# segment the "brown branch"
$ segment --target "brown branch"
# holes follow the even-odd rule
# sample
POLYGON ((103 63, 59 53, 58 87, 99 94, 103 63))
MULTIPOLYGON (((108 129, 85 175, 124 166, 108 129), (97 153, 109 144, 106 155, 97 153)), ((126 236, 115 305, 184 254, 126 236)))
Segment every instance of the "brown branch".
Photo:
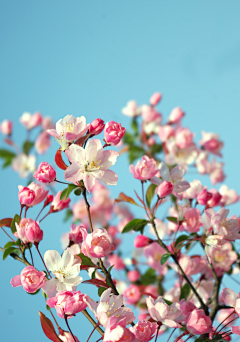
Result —
POLYGON ((96 325, 97 327, 97 324, 94 320, 89 314, 86 309, 81 312, 84 314, 84 315, 90 322, 94 327, 94 328, 96 327, 96 330, 103 336, 104 335, 104 331, 98 326, 97 328, 96 325))
MULTIPOLYGON (((26 259, 26 258, 24 259, 20 258, 17 254, 11 253, 10 256, 26 265, 27 266, 32 266, 26 259)), ((5 249, 1 247, 0 246, 0 251, 5 252, 5 249)))

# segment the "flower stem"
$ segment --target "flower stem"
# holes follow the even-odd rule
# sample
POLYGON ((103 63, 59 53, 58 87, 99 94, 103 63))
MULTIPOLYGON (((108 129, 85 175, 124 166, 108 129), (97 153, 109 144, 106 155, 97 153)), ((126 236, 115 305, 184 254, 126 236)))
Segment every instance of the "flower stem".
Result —
POLYGON ((72 336, 74 341, 76 342, 75 336, 73 334, 68 323, 67 317, 64 312, 64 318, 67 326, 72 336))
MULTIPOLYGON (((94 320, 89 314, 86 309, 82 311, 82 312, 87 319, 89 320, 91 324, 95 327, 98 323, 97 324, 94 320)), ((96 329, 102 336, 104 335, 104 331, 98 326, 96 329)))
POLYGON ((45 262, 44 261, 40 252, 37 244, 35 244, 35 246, 43 263, 46 270, 50 278, 52 278, 48 269, 46 266, 45 262))
POLYGON ((7 236, 14 242, 15 242, 15 240, 11 238, 7 232, 6 232, 2 226, 1 227, 2 229, 7 236))
POLYGON ((87 342, 89 342, 90 339, 93 333, 99 325, 99 321, 92 331, 88 338, 87 342))
POLYGON ((89 222, 91 233, 93 232, 93 228, 90 212, 90 205, 88 201, 87 202, 86 188, 84 188, 83 192, 82 192, 84 199, 88 215, 89 222))

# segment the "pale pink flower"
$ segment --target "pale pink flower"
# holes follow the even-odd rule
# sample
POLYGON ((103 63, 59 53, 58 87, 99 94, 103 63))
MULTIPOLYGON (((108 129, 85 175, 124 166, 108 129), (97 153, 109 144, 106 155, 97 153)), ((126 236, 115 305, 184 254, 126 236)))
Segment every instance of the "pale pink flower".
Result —
POLYGON ((41 132, 39 136, 37 138, 34 145, 36 150, 38 154, 44 154, 50 147, 51 146, 51 142, 49 134, 45 132, 41 132))
POLYGON ((155 333, 157 328, 157 324, 153 322, 153 323, 148 321, 144 322, 138 321, 137 324, 136 323, 134 327, 131 327, 129 328, 131 332, 135 335, 136 339, 141 342, 149 342, 153 337, 155 333))
POLYGON ((160 296, 155 300, 151 297, 146 298, 146 302, 150 316, 157 322, 160 322, 165 325, 169 327, 176 328, 181 328, 180 324, 175 321, 182 318, 181 317, 182 312, 180 308, 180 304, 178 303, 174 303, 170 305, 170 306, 166 304, 163 298, 163 297, 160 296))
POLYGON ((185 316, 182 322, 184 324, 186 324, 186 322, 189 316, 194 309, 196 309, 196 307, 192 302, 186 301, 183 299, 180 302, 180 308, 182 312, 183 316, 184 314, 185 316))
POLYGON ((104 138, 107 144, 114 145, 118 145, 124 135, 126 131, 127 130, 123 127, 122 127, 120 123, 116 123, 115 121, 109 121, 111 122, 107 122, 104 129, 104 138))
POLYGON ((87 231, 87 226, 82 224, 80 225, 71 224, 71 232, 69 234, 69 240, 77 244, 82 243, 84 238, 82 233, 82 229, 85 229, 87 231))
POLYGON ((79 291, 62 291, 57 293, 55 297, 49 298, 47 301, 47 306, 48 304, 51 308, 55 308, 58 316, 62 318, 64 318, 64 313, 70 318, 77 313, 82 311, 86 309, 87 305, 83 300, 84 295, 79 291))
POLYGON ((212 197, 212 194, 211 193, 206 190, 208 189, 204 189, 198 194, 197 199, 198 203, 202 205, 207 205, 208 201, 210 201, 212 197))
POLYGON ((60 336, 58 336, 61 341, 66 342, 79 342, 78 338, 74 335, 74 340, 70 332, 65 331, 61 330, 61 334, 58 335, 60 336))
POLYGON ((144 254, 147 259, 149 266, 156 270, 160 275, 165 275, 167 272, 167 268, 166 264, 163 265, 162 266, 160 262, 163 255, 166 254, 166 251, 156 242, 151 243, 151 244, 144 248, 144 254))
POLYGON ((232 326, 231 329, 232 333, 235 334, 239 335, 240 337, 240 326, 232 326))
POLYGON ((106 327, 108 319, 112 317, 117 317, 119 321, 123 318, 127 319, 126 320, 126 324, 130 324, 135 318, 133 313, 131 309, 123 306, 123 295, 111 295, 111 287, 103 292, 98 303, 94 302, 86 293, 83 298, 84 302, 88 305, 89 309, 94 313, 95 317, 99 320, 100 324, 106 327))
MULTIPOLYGON (((162 221, 156 218, 154 221, 156 226, 156 229, 160 238, 163 239, 163 237, 166 235, 164 234, 169 234, 170 236, 170 233, 166 224, 162 221)), ((149 226, 149 232, 155 236, 156 236, 155 232, 151 224, 147 225, 149 226)))
POLYGON ((169 123, 179 123, 179 122, 185 114, 181 109, 182 108, 177 107, 173 109, 170 114, 169 119, 169 123))
POLYGON ((161 198, 167 197, 169 195, 173 192, 173 189, 174 187, 172 183, 167 181, 163 181, 160 185, 159 184, 155 190, 155 193, 161 198))
POLYGON ((26 231, 25 229, 28 224, 33 222, 35 222, 31 219, 24 218, 20 220, 19 224, 18 225, 15 221, 16 231, 14 234, 16 237, 23 241, 23 243, 28 243, 30 242, 27 237, 26 235, 26 231))
POLYGON ((89 126, 89 130, 88 128, 89 133, 96 135, 100 134, 103 130, 105 126, 104 121, 102 119, 98 118, 98 119, 93 120, 91 124, 89 126))
POLYGON ((118 152, 109 150, 105 152, 99 139, 92 139, 87 142, 85 149, 77 145, 71 145, 65 152, 69 160, 72 164, 68 167, 64 174, 65 179, 76 184, 82 179, 86 188, 90 192, 94 185, 96 180, 97 179, 106 184, 112 185, 116 185, 118 177, 114 171, 108 170, 111 166, 115 164, 118 156, 119 156, 118 152))
POLYGON ((108 234, 112 237, 114 237, 118 232, 118 230, 116 226, 110 226, 107 228, 108 234))
MULTIPOLYGON (((178 260, 179 263, 183 270, 186 275, 192 275, 200 273, 204 268, 205 267, 205 263, 204 262, 200 256, 192 257, 191 257, 187 255, 181 255, 181 256, 178 260)), ((180 273, 180 272, 176 264, 174 263, 170 263, 170 265, 176 272, 180 273)))
POLYGON ((222 208, 216 213, 213 209, 209 209, 205 210, 206 218, 207 216, 208 221, 213 228, 214 233, 218 235, 223 235, 227 241, 228 240, 233 241, 240 238, 239 229, 239 222, 235 219, 227 219, 228 213, 229 215, 229 210, 224 208, 222 208))
POLYGON ((44 183, 49 183, 53 182, 56 178, 56 173, 54 169, 53 169, 51 165, 50 165, 46 162, 42 162, 38 167, 33 177, 37 180, 44 183))
POLYGON ((170 125, 163 125, 165 126, 160 126, 159 129, 158 134, 160 139, 163 143, 167 141, 170 138, 168 137, 173 137, 175 135, 175 131, 173 127, 170 125))
POLYGON ((140 279, 140 275, 141 276, 138 270, 130 270, 127 274, 127 276, 129 280, 129 281, 134 282, 135 282, 140 279))
POLYGON ((35 192, 32 190, 26 187, 22 187, 22 188, 23 189, 19 190, 18 197, 21 204, 22 205, 31 206, 35 198, 35 192))
POLYGON ((141 180, 146 180, 151 178, 156 175, 158 171, 157 167, 156 162, 153 158, 149 158, 148 156, 144 155, 141 161, 140 160, 138 161, 136 166, 135 167, 132 163, 129 167, 129 170, 132 175, 133 173, 134 178, 141 180))
POLYGON ((229 326, 229 322, 231 325, 233 319, 238 317, 238 316, 235 312, 234 308, 230 309, 221 309, 218 314, 217 317, 217 321, 220 323, 224 321, 224 325, 229 326))
POLYGON ((197 197, 201 192, 203 189, 203 187, 200 181, 198 180, 192 180, 194 181, 190 182, 190 188, 184 191, 183 196, 183 198, 189 199, 193 199, 197 197))
POLYGON ((13 158, 12 163, 13 164, 11 164, 14 171, 18 172, 20 177, 22 178, 26 178, 27 176, 35 171, 36 165, 36 157, 33 155, 28 155, 28 156, 24 154, 19 154, 17 157, 13 158))
POLYGON ((32 114, 28 112, 24 112, 20 118, 19 121, 29 130, 37 126, 41 125, 43 119, 41 113, 37 112, 33 114, 32 114))
POLYGON ((1 129, 2 134, 6 135, 10 135, 12 131, 12 121, 6 120, 5 120, 1 123, 0 127, 0 131, 1 129))
POLYGON ((39 289, 44 286, 45 280, 45 275, 44 271, 40 272, 37 270, 32 266, 27 266, 22 270, 21 274, 14 277, 10 282, 10 284, 14 287, 23 286, 23 288, 26 292, 30 293, 34 293, 35 292, 39 289))
POLYGON ((140 248, 148 246, 151 240, 147 237, 144 235, 138 235, 134 240, 134 247, 136 248, 140 248))
POLYGON ((138 107, 137 103, 135 102, 137 101, 131 100, 129 102, 128 100, 126 107, 122 108, 122 113, 127 116, 131 117, 135 117, 141 114, 141 107, 138 107))
POLYGON ((186 208, 188 207, 184 208, 184 221, 180 227, 180 231, 185 230, 192 233, 197 232, 199 231, 201 226, 202 226, 201 219, 201 211, 195 208, 186 208))
POLYGON ((133 304, 137 302, 138 302, 141 297, 141 293, 137 285, 133 284, 131 284, 124 292, 124 296, 126 299, 128 304, 133 304))
POLYGON ((223 146, 223 142, 219 141, 219 136, 216 134, 212 133, 208 133, 204 131, 202 131, 202 134, 203 138, 200 142, 200 144, 203 148, 205 150, 219 156, 222 156, 220 152, 223 146))
POLYGON ((55 125, 51 118, 52 117, 44 117, 42 121, 42 124, 43 130, 54 129, 55 127, 55 125))
MULTIPOLYGON (((31 204, 31 206, 34 206, 42 202, 47 196, 49 191, 44 189, 44 187, 40 185, 33 182, 29 184, 28 187, 30 190, 34 191, 35 195, 35 198, 31 204)), ((20 192, 23 188, 23 187, 19 185, 18 188, 20 192)))
POLYGON ((34 221, 32 222, 30 222, 25 225, 25 234, 29 242, 36 244, 38 244, 43 238, 43 232, 40 228, 38 223, 34 221))
POLYGON ((53 129, 47 130, 47 133, 55 137, 57 141, 60 145, 60 149, 64 151, 68 148, 69 144, 82 137, 86 132, 88 128, 88 125, 86 125, 86 118, 83 116, 75 118, 73 115, 68 115, 62 119, 59 120, 56 124, 56 129, 53 129))
POLYGON ((53 212, 58 211, 64 210, 64 209, 69 207, 70 199, 70 198, 65 199, 67 200, 60 200, 60 197, 62 192, 60 190, 55 196, 53 200, 51 206, 51 210, 52 208, 53 212))
POLYGON ((221 270, 226 272, 230 270, 232 264, 236 261, 238 257, 236 252, 232 250, 232 244, 229 242, 224 242, 226 243, 222 244, 221 248, 215 249, 217 248, 211 248, 208 253, 208 255, 211 259, 213 263, 214 268, 220 268, 221 270))
POLYGON ((125 269, 125 265, 121 257, 120 257, 116 254, 112 254, 108 256, 108 260, 111 266, 113 265, 115 270, 125 269))
POLYGON ((210 191, 208 192, 212 194, 212 198, 208 201, 207 205, 209 206, 207 207, 214 207, 220 205, 220 204, 222 197, 220 193, 215 189, 210 189, 212 190, 208 190, 210 191))
POLYGON ((187 128, 179 127, 175 132, 175 137, 177 146, 181 149, 184 149, 189 147, 193 144, 193 140, 194 134, 187 128))
POLYGON ((162 97, 162 94, 158 92, 156 92, 151 96, 149 101, 151 106, 156 106, 160 101, 162 97))
POLYGON ((83 279, 78 275, 80 271, 80 263, 75 263, 74 256, 69 253, 69 249, 68 248, 63 252, 62 257, 56 250, 48 250, 44 255, 44 260, 47 267, 54 275, 57 278, 53 278, 45 283, 43 290, 49 297, 55 296, 56 292, 65 291, 63 290, 71 291, 72 289, 76 290, 77 285, 81 283, 83 279))
POLYGON ((234 203, 238 201, 239 201, 239 196, 234 189, 227 189, 229 188, 225 185, 222 185, 219 190, 219 192, 222 196, 221 203, 221 205, 229 205, 234 203))
POLYGON ((212 322, 209 316, 206 316, 203 310, 201 309, 194 309, 190 314, 188 317, 186 324, 187 330, 193 335, 199 335, 212 332, 213 331, 212 326, 212 322))
POLYGON ((221 298, 225 304, 229 306, 234 307, 235 310, 239 317, 240 317, 240 292, 237 294, 232 290, 229 288, 225 288, 222 290, 221 297, 221 298))
POLYGON ((127 319, 123 318, 120 320, 116 317, 110 317, 107 322, 106 329, 104 335, 103 342, 132 342, 136 339, 134 335, 130 330, 126 328, 126 320, 127 319))
POLYGON ((155 123, 159 124, 161 121, 162 116, 160 115, 162 114, 158 113, 154 107, 146 105, 144 105, 141 107, 143 120, 147 123, 155 122, 155 123))
POLYGON ((107 232, 107 230, 103 228, 99 228, 94 230, 93 233, 89 234, 85 231, 87 230, 82 229, 83 238, 84 238, 81 249, 84 254, 89 257, 97 258, 101 258, 106 256, 111 253, 115 250, 115 246, 111 243, 111 238, 107 232))

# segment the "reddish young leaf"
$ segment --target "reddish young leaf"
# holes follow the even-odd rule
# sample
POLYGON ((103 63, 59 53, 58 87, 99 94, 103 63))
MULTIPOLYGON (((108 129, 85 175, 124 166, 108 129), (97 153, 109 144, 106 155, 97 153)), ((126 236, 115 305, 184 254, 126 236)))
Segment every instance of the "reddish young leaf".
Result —
POLYGON ((97 279, 91 279, 89 280, 83 281, 82 283, 92 284, 97 286, 98 287, 102 287, 109 288, 109 287, 104 281, 97 279))
POLYGON ((52 323, 43 313, 39 311, 39 314, 42 328, 45 334, 51 341, 56 342, 61 342, 61 341, 58 336, 52 323))
POLYGON ((59 150, 57 150, 55 157, 55 162, 60 169, 65 170, 67 169, 67 165, 65 163, 62 158, 61 152, 60 148, 59 150))
POLYGON ((84 136, 78 139, 75 143, 76 144, 82 147, 83 145, 87 140, 89 138, 95 135, 88 133, 90 134, 87 134, 84 136))
POLYGON ((122 191, 119 195, 118 199, 115 199, 115 203, 124 202, 126 202, 139 206, 132 198, 126 195, 125 195, 122 191))
POLYGON ((3 226, 11 228, 12 219, 10 218, 6 218, 1 220, 0 221, 0 227, 5 227, 3 226))

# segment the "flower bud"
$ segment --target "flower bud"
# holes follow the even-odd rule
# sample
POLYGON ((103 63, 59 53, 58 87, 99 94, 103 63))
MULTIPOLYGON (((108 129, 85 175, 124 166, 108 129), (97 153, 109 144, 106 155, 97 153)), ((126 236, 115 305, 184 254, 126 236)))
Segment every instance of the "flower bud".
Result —
POLYGON ((37 243, 38 244, 43 238, 43 232, 40 228, 37 222, 33 221, 34 222, 28 223, 25 227, 25 232, 26 236, 29 241, 29 242, 33 243, 37 243))
POLYGON ((169 123, 178 123, 182 118, 185 114, 181 109, 182 108, 177 107, 175 108, 174 108, 170 114, 169 119, 169 123))
POLYGON ((207 202, 212 198, 212 194, 205 189, 203 189, 199 194, 197 197, 197 200, 199 204, 203 205, 207 205, 207 202))
POLYGON ((150 99, 150 105, 153 106, 157 105, 160 101, 162 97, 161 93, 157 92, 153 94, 150 99))
POLYGON ((56 196, 55 196, 51 206, 51 208, 53 212, 60 211, 64 209, 69 207, 70 199, 70 198, 65 199, 67 200, 60 200, 61 192, 62 191, 59 191, 56 196))
POLYGON ((124 292, 124 296, 127 300, 128 305, 129 304, 133 304, 137 302, 138 302, 141 297, 141 293, 137 285, 133 284, 132 283, 124 292))
POLYGON ((47 195, 47 196, 44 202, 44 207, 45 207, 53 201, 53 195, 51 194, 52 195, 47 195))
POLYGON ((134 244, 135 248, 141 248, 146 246, 149 245, 149 244, 151 240, 147 237, 143 235, 138 235, 134 240, 134 244))
POLYGON ((207 207, 214 207, 220 204, 221 199, 222 201, 222 195, 215 189, 213 189, 208 192, 212 194, 212 198, 208 201, 207 205, 209 206, 207 207))
POLYGON ((6 135, 10 135, 12 131, 12 122, 8 120, 4 120, 1 124, 0 129, 2 133, 2 134, 6 135))
POLYGON ((174 187, 172 183, 167 181, 163 181, 155 190, 155 193, 161 198, 162 198, 166 197, 172 193, 173 189, 173 187, 174 187))
POLYGON ((89 133, 96 135, 100 134, 103 130, 105 126, 104 121, 99 118, 94 120, 93 120, 91 124, 89 126, 89 133))
POLYGON ((56 173, 54 169, 46 162, 42 162, 38 167, 36 172, 35 173, 33 177, 40 182, 46 183, 50 183, 54 181, 56 178, 56 173))
POLYGON ((32 190, 26 187, 24 187, 19 191, 18 196, 19 200, 21 204, 22 205, 31 206, 35 198, 35 192, 32 190))
POLYGON ((30 293, 34 293, 35 292, 43 286, 45 282, 45 274, 44 272, 40 272, 37 270, 32 266, 26 266, 22 271, 20 275, 18 275, 11 279, 10 284, 14 287, 23 286, 23 288, 26 292, 30 293))
POLYGON ((133 282, 137 282, 135 281, 139 280, 140 276, 140 274, 138 270, 132 270, 127 273, 127 278, 128 276, 129 281, 133 282))
POLYGON ((124 127, 122 127, 120 123, 117 123, 113 121, 109 121, 111 122, 107 122, 107 123, 105 126, 104 132, 104 136, 106 143, 111 145, 115 145, 119 144, 120 141, 124 135, 126 130, 124 127))
POLYGON ((59 339, 64 342, 79 342, 78 338, 74 335, 75 341, 73 338, 71 334, 71 333, 61 330, 61 334, 59 334, 59 339))

